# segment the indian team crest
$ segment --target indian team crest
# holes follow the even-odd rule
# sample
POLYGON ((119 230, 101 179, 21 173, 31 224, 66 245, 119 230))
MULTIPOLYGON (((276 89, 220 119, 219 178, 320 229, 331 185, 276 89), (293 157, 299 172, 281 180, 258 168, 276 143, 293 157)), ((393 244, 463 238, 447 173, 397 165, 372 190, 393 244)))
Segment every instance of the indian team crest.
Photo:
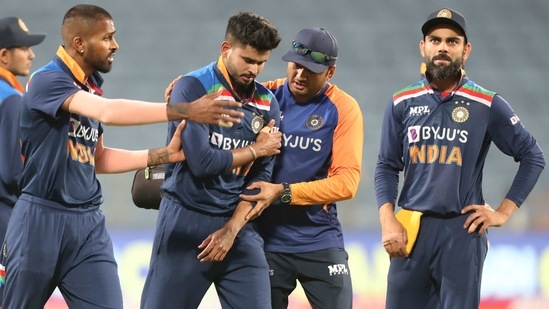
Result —
POLYGON ((29 31, 24 22, 20 19, 18 19, 18 23, 20 28, 25 32, 29 32, 29 31))
POLYGON ((460 123, 462 123, 468 120, 469 116, 469 112, 466 108, 462 106, 457 106, 452 112, 452 118, 455 122, 460 123))
POLYGON ((309 116, 306 122, 306 126, 310 129, 313 130, 317 130, 323 126, 324 121, 322 117, 318 115, 312 115, 310 116, 309 116))
POLYGON ((265 123, 263 116, 256 115, 252 118, 251 123, 251 125, 252 131, 256 134, 264 127, 265 123))
POLYGON ((437 13, 437 17, 452 18, 452 14, 451 11, 445 8, 443 9, 442 9, 437 13))

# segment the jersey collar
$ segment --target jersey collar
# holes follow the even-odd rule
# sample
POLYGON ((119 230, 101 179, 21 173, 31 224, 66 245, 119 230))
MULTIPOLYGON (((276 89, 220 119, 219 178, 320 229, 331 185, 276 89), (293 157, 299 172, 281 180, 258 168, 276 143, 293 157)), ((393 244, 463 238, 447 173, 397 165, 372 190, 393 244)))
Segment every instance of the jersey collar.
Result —
POLYGON ((63 46, 59 46, 58 50, 57 50, 56 54, 67 67, 75 78, 82 84, 86 84, 86 77, 84 72, 80 66, 78 64, 66 51, 63 46))
POLYGON ((24 89, 13 73, 2 67, 0 67, 0 78, 5 79, 12 87, 16 89, 20 92, 24 92, 24 89))
POLYGON ((222 56, 219 56, 216 67, 223 77, 230 88, 230 90, 233 95, 234 96, 240 100, 245 99, 251 100, 256 89, 255 84, 255 80, 253 81, 251 86, 247 89, 247 93, 245 94, 246 98, 240 98, 236 93, 232 84, 232 82, 228 71, 223 61, 222 56))
POLYGON ((73 76, 80 84, 89 88, 93 89, 93 92, 99 95, 103 95, 103 91, 100 88, 103 82, 102 78, 98 72, 94 72, 90 78, 86 78, 85 73, 79 65, 66 51, 62 45, 57 49, 56 55, 60 60, 67 68, 73 76))

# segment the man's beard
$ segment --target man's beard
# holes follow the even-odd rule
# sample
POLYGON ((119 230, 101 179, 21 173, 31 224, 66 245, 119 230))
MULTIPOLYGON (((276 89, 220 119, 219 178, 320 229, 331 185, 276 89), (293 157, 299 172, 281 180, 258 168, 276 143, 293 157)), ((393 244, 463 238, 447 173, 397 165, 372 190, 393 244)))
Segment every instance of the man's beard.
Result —
POLYGON ((461 70, 463 62, 460 58, 454 61, 447 55, 440 56, 434 56, 432 60, 425 59, 426 65, 426 73, 430 79, 439 80, 443 80, 452 77, 461 76, 461 70), (448 66, 442 65, 436 65, 434 62, 437 60, 447 60, 452 62, 448 66))
POLYGON ((112 63, 109 63, 108 60, 100 59, 94 51, 95 50, 90 50, 89 53, 87 62, 91 64, 95 71, 97 71, 101 73, 107 73, 111 71, 112 67, 112 63))
POLYGON ((232 77, 234 76, 229 73, 229 74, 232 86, 233 86, 235 91, 240 95, 247 95, 250 88, 253 83, 253 81, 248 83, 244 82, 241 81, 236 78, 232 77))

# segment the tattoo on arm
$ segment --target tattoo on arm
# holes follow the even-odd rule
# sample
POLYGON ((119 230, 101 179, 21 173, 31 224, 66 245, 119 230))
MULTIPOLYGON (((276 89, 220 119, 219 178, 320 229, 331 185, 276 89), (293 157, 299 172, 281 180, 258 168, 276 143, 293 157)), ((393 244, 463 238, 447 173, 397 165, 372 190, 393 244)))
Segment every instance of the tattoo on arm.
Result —
POLYGON ((175 104, 166 104, 166 108, 167 116, 168 120, 173 120, 188 119, 188 114, 187 109, 188 105, 185 103, 177 103, 175 104))
POLYGON ((167 149, 165 147, 161 148, 149 149, 148 151, 147 166, 151 166, 164 164, 169 162, 169 155, 167 149))

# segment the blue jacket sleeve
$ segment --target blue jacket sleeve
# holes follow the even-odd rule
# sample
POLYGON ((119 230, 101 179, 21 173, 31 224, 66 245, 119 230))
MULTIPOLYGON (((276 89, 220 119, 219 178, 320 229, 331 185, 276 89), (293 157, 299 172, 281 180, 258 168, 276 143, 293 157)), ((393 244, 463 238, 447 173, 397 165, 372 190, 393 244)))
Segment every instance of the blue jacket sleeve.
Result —
MULTIPOLYGON (((182 145, 190 171, 197 177, 204 177, 222 174, 229 170, 232 164, 232 154, 229 150, 217 149, 211 146, 209 141, 210 135, 210 125, 196 123, 188 121, 182 133, 182 145)), ((191 102, 203 96, 207 92, 199 80, 190 76, 186 76, 177 81, 172 92, 171 102, 191 102)), ((171 138, 179 122, 169 122, 168 137, 171 138)), ((166 177, 170 177, 173 165, 168 167, 166 177)))
POLYGON ((488 128, 488 132, 495 145, 504 153, 513 157, 516 162, 520 162, 519 167, 512 184, 506 196, 509 199, 513 201, 519 206, 522 204, 534 187, 541 173, 545 166, 545 161, 543 152, 533 136, 525 127, 507 102, 501 96, 496 95, 492 103, 488 128))
POLYGON ((2 202, 12 205, 15 204, 16 198, 19 194, 18 183, 23 167, 21 152, 20 135, 19 118, 21 102, 21 94, 15 94, 6 98, 0 102, 0 192, 0 198, 2 198, 2 202))
POLYGON ((401 106, 397 105, 395 107, 391 99, 387 105, 384 114, 382 125, 380 144, 380 148, 378 156, 378 160, 376 165, 374 178, 375 190, 378 207, 388 202, 395 204, 398 195, 399 173, 404 170, 403 153, 403 128, 401 116, 399 115, 398 110, 401 106))

